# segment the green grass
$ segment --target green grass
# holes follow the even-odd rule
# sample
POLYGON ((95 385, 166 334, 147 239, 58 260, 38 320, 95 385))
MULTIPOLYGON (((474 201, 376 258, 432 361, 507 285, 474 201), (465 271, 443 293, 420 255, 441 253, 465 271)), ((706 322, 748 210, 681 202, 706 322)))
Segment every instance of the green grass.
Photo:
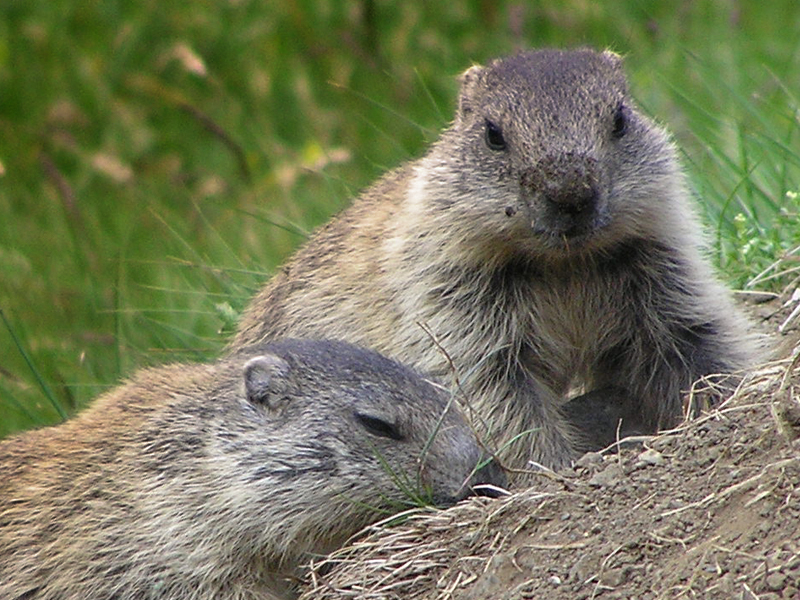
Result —
POLYGON ((178 360, 205 360, 219 352, 236 317, 258 285, 310 232, 385 170, 419 154, 451 117, 457 86, 454 76, 467 67, 524 46, 607 46, 626 54, 632 89, 646 110, 673 130, 714 238, 717 261, 732 283, 742 287, 781 253, 800 244, 797 219, 800 178, 798 103, 800 96, 800 9, 795 0, 591 3, 584 1, 422 3, 361 1, 210 1, 190 3, 44 0, 5 0, 0 6, 0 362, 0 437, 21 428, 56 422, 141 365, 178 360))

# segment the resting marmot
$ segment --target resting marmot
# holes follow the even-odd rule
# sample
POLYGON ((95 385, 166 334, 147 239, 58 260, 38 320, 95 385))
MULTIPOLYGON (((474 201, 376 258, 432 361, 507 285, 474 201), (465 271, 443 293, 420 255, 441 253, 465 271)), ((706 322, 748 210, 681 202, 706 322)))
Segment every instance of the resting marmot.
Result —
POLYGON ((245 350, 212 365, 174 365, 140 372, 131 381, 101 396, 92 407, 60 426, 34 431, 0 442, 0 598, 7 600, 104 600, 163 599, 230 600, 286 598, 291 594, 287 581, 307 554, 331 551, 364 526, 398 510, 417 496, 445 505, 465 497, 477 483, 504 485, 503 475, 493 462, 478 469, 481 452, 467 422, 441 392, 406 368, 375 353, 340 342, 283 341, 245 350))

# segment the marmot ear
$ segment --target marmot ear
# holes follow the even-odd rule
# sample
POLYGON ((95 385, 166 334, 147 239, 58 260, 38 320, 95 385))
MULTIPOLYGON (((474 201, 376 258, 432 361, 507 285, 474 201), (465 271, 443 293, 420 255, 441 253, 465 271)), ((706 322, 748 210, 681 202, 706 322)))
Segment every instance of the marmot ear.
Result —
POLYGON ((283 359, 275 355, 269 354, 252 358, 244 366, 243 373, 246 396, 248 401, 265 406, 270 409, 275 409, 284 396, 288 386, 291 369, 290 365, 283 359))
POLYGON ((484 71, 484 67, 478 65, 474 65, 461 74, 459 79, 460 85, 460 89, 458 109, 458 116, 461 120, 466 117, 473 111, 474 91, 481 79, 484 71))

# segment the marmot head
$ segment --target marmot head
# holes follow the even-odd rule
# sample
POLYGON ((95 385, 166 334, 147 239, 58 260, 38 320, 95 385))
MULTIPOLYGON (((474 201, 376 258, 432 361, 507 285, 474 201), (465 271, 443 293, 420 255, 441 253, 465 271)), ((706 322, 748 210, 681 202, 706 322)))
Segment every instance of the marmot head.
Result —
POLYGON ((451 504, 469 495, 482 492, 481 484, 503 485, 505 481, 500 469, 483 454, 473 433, 455 402, 439 389, 408 368, 375 352, 342 342, 298 340, 286 340, 269 344, 268 352, 249 359, 243 367, 245 399, 271 427, 290 426, 292 450, 297 458, 291 465, 276 460, 276 468, 286 477, 303 477, 305 473, 329 475, 334 481, 320 481, 332 491, 344 484, 338 492, 356 502, 403 502, 425 500, 440 505, 451 504), (369 482, 362 491, 357 488, 356 482, 369 482))
POLYGON ((220 448, 224 461, 223 471, 236 474, 229 485, 236 487, 236 503, 250 511, 269 506, 270 538, 282 548, 278 554, 286 556, 305 550, 321 551, 339 545, 365 525, 418 503, 448 505, 473 494, 492 495, 507 482, 501 469, 484 454, 469 424, 449 396, 408 368, 373 351, 336 341, 285 340, 239 351, 232 359, 243 368, 239 395, 240 409, 233 411, 220 448))
POLYGON ((677 184, 674 152, 664 132, 639 112, 629 94, 620 56, 611 52, 543 50, 527 52, 468 69, 461 77, 461 88, 456 120, 429 157, 442 169, 435 175, 453 191, 446 208, 462 212, 474 233, 471 242, 484 242, 497 250, 556 259, 613 246, 630 237, 648 237, 655 220, 677 184), (490 220, 493 240, 484 229, 478 237, 474 219, 490 220))

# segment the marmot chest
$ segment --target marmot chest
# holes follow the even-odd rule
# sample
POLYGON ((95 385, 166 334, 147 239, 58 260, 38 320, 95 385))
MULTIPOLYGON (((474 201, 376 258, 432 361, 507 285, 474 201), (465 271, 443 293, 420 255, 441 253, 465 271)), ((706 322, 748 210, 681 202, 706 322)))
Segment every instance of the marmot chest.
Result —
POLYGON ((557 393, 565 393, 569 387, 582 385, 590 380, 595 366, 605 354, 623 343, 632 324, 623 286, 599 279, 591 274, 576 274, 559 280, 531 281, 529 295, 529 308, 524 335, 525 359, 533 373, 538 373, 557 393))

